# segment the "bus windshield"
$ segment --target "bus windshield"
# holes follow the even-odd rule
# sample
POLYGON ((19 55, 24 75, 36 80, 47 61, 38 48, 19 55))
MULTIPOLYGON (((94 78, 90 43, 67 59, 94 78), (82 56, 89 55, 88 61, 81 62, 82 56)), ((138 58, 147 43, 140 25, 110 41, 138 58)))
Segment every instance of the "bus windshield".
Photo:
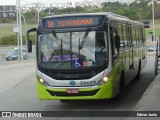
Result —
POLYGON ((38 62, 38 66, 39 64, 42 68, 51 69, 78 69, 91 68, 103 66, 103 65, 108 63, 108 53, 106 32, 102 31, 86 31, 82 32, 74 32, 56 33, 56 32, 38 35, 38 62))

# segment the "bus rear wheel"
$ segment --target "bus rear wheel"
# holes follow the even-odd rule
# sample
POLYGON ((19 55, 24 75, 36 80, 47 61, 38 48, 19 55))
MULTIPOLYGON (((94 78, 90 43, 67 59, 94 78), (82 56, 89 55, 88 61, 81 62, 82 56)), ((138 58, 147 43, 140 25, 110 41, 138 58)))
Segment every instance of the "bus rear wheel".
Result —
POLYGON ((141 60, 139 63, 138 72, 135 78, 135 81, 138 81, 140 79, 141 69, 141 60))

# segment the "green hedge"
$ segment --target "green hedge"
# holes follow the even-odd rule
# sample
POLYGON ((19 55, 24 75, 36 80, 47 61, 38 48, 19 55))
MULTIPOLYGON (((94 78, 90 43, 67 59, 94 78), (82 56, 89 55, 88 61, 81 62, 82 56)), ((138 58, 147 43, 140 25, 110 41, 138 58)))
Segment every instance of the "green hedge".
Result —
MULTIPOLYGON (((17 41, 17 36, 15 35, 8 35, 10 36, 5 36, 1 38, 0 39, 0 45, 17 45, 18 44, 17 41)), ((32 44, 35 44, 35 35, 31 35, 30 38, 32 40, 32 44)), ((26 40, 25 36, 22 36, 22 41, 24 46, 26 44, 26 40)))

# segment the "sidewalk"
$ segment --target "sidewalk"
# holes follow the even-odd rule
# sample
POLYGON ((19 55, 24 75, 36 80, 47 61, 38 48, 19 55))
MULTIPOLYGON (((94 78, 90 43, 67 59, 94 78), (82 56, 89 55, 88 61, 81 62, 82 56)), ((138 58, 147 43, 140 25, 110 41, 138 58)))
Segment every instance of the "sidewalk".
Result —
POLYGON ((135 111, 160 111, 160 74, 158 74, 147 89, 143 96, 142 97, 137 104, 135 108, 135 111))
POLYGON ((124 120, 158 120, 160 119, 159 115, 160 117, 160 74, 158 74, 147 89, 135 107, 133 111, 133 113, 131 113, 130 117, 124 120), (150 113, 155 116, 150 116, 149 117, 150 113), (138 116, 135 116, 136 115, 138 116))

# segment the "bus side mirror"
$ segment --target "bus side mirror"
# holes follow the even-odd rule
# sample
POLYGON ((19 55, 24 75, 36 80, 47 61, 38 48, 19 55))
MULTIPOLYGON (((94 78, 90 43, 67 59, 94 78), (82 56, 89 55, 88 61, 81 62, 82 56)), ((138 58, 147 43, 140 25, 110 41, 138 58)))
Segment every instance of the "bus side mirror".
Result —
POLYGON ((35 28, 32 28, 28 30, 26 34, 27 40, 28 53, 31 53, 32 51, 32 42, 29 38, 29 33, 34 32, 38 29, 35 28))
POLYGON ((28 46, 28 52, 31 53, 32 51, 32 41, 31 40, 27 40, 28 44, 27 48, 28 46))

